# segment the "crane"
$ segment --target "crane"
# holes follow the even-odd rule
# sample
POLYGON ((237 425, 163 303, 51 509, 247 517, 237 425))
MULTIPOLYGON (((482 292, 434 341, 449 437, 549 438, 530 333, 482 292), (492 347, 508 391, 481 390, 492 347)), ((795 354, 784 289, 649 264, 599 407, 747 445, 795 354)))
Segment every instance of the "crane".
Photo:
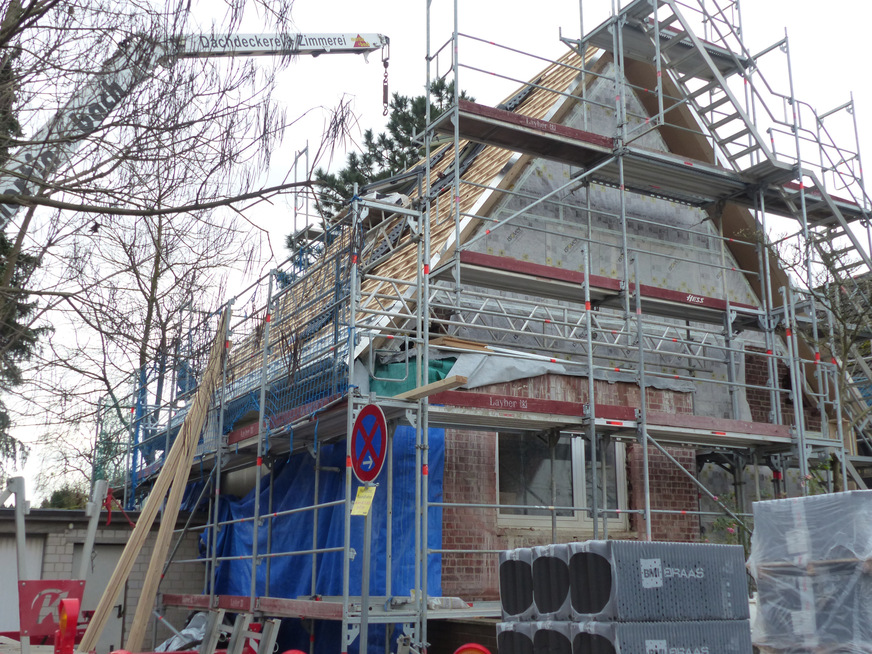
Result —
MULTIPOLYGON (((167 43, 155 43, 143 36, 125 39, 96 73, 87 80, 64 107, 60 108, 50 120, 10 157, 0 178, 0 194, 12 196, 33 196, 40 187, 49 183, 53 174, 70 160, 84 138, 96 131, 118 104, 160 64, 170 66, 176 59, 245 56, 282 56, 340 54, 362 54, 365 58, 372 52, 382 49, 385 68, 389 54, 389 37, 375 33, 285 33, 281 34, 208 34, 180 36, 167 43)), ((20 208, 19 203, 0 203, 0 230, 4 229, 20 208)))

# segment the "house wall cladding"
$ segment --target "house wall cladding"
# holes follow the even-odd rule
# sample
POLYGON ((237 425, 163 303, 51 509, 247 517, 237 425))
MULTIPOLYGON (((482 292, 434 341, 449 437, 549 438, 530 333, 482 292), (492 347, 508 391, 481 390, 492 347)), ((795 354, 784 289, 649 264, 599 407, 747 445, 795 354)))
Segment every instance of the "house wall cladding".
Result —
MULTIPOLYGON (((497 433, 484 431, 446 430, 445 442, 444 497, 446 503, 469 503, 492 504, 497 502, 497 433)), ((443 512, 443 549, 495 550, 542 545, 552 542, 551 528, 509 526, 500 523, 495 510, 469 507, 446 507, 443 512)), ((443 553, 442 574, 443 595, 473 599, 496 599, 498 595, 498 558, 486 552, 443 553)), ((659 452, 650 451, 650 488, 653 509, 698 510, 698 492, 696 486, 659 452)), ((478 388, 473 392, 578 402, 580 413, 588 398, 587 378, 545 375, 538 377, 478 388)), ((700 538, 699 519, 692 515, 655 514, 652 525, 654 539, 696 541, 700 538)), ((641 447, 629 446, 626 459, 629 509, 644 509, 641 447)), ((639 406, 639 388, 633 384, 596 381, 596 402, 628 406, 639 406)), ((688 393, 650 389, 647 394, 649 409, 679 413, 692 413, 692 399, 688 393)), ((626 529, 609 528, 609 538, 644 538, 645 526, 640 516, 632 516, 626 529)), ((581 541, 592 537, 592 527, 572 527, 558 526, 557 542, 581 541)), ((669 448, 670 453, 691 471, 695 472, 695 450, 686 448, 669 448)))

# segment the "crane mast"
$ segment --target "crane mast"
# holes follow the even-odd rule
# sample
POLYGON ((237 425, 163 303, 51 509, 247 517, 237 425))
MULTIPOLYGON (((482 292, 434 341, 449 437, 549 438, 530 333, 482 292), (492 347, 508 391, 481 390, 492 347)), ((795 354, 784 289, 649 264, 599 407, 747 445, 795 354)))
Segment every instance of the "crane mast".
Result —
MULTIPOLYGON (((0 177, 0 194, 8 196, 34 196, 41 187, 51 186, 51 177, 70 160, 84 138, 95 132, 114 109, 140 83, 149 77, 158 64, 171 65, 177 59, 246 56, 282 56, 338 54, 367 54, 389 47, 389 37, 373 33, 288 33, 284 34, 214 34, 186 35, 168 43, 155 43, 146 39, 126 39, 101 67, 46 124, 9 158, 0 177)), ((22 205, 14 203, 0 203, 0 230, 5 229, 22 205)))

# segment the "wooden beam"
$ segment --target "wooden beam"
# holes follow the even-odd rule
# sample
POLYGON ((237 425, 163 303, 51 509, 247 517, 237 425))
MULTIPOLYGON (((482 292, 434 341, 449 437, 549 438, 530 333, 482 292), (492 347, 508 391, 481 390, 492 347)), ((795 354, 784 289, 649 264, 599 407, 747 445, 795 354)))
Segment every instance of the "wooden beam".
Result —
MULTIPOLYGON (((208 407, 220 371, 229 314, 226 310, 211 349, 209 363, 190 410, 157 478, 145 506, 111 577, 76 652, 86 653, 95 648, 111 613, 115 599, 126 582, 134 564, 148 536, 153 523, 168 491, 182 468, 190 469, 189 452, 195 452, 202 425, 196 431, 192 414, 202 413, 195 408, 202 406, 208 407), (187 435, 195 431, 193 438, 187 435), (190 440, 195 442, 192 448, 190 440)), ((148 575, 154 575, 159 579, 162 570, 149 569, 148 575)), ((171 531, 176 519, 170 521, 165 517, 164 522, 171 531)), ((154 598, 147 605, 150 613, 154 598)), ((147 601, 142 597, 140 604, 147 601)), ((205 409, 201 418, 205 419, 205 409)))
POLYGON ((454 389, 467 383, 468 379, 464 376, 454 375, 438 381, 395 395, 395 399, 414 400, 420 399, 436 393, 454 389))
POLYGON ((186 485, 189 477, 192 461, 197 449, 198 442, 206 420, 214 391, 221 374, 228 312, 227 311, 216 336, 206 371, 199 386, 193 403, 187 414, 177 437, 185 442, 185 453, 177 465, 167 501, 164 509, 158 534, 126 645, 126 650, 134 652, 141 651, 147 625, 151 617, 157 591, 163 575, 165 563, 186 485))

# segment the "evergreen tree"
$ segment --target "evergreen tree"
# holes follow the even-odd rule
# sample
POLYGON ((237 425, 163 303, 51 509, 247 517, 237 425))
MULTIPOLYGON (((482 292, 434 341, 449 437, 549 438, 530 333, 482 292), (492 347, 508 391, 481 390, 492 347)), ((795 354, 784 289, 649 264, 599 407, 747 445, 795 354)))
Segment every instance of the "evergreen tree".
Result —
MULTIPOLYGON (((317 198, 319 213, 327 220, 341 213, 352 196, 355 182, 360 187, 370 183, 391 177, 413 166, 423 155, 423 148, 418 138, 425 128, 426 106, 427 98, 423 95, 412 98, 394 92, 390 105, 390 113, 386 131, 376 135, 371 128, 364 132, 362 152, 348 154, 346 166, 334 174, 318 169, 315 173, 315 181, 321 186, 317 198)), ((452 104, 455 86, 440 79, 430 85, 430 106, 431 118, 435 118, 452 104)), ((464 99, 473 100, 462 91, 460 97, 464 99)), ((292 250, 290 235, 286 246, 292 250)))
POLYGON ((8 286, 0 291, 0 394, 0 472, 3 472, 4 464, 21 462, 26 458, 27 448, 10 433, 12 422, 3 397, 22 383, 21 363, 30 359, 41 336, 49 331, 49 327, 34 327, 29 325, 37 309, 37 303, 30 300, 28 294, 21 290, 39 263, 38 258, 21 251, 10 260, 15 245, 0 231, 0 278, 6 278, 7 267, 12 264, 11 278, 8 286))
MULTIPOLYGON (((20 250, 20 244, 13 243, 4 232, 0 232, 0 394, 0 479, 2 479, 6 464, 23 462, 27 454, 27 448, 10 433, 12 422, 3 397, 22 382, 21 363, 31 358, 40 336, 48 331, 48 327, 33 327, 29 325, 36 311, 36 303, 29 300, 29 296, 21 290, 39 264, 39 259, 20 250)), ((16 93, 16 74, 15 65, 21 51, 16 45, 0 49, 0 130, 0 166, 9 158, 9 143, 22 134, 15 111, 16 93)), ((6 35, 10 23, 18 19, 21 11, 20 3, 14 0, 8 8, 0 27, 0 33, 6 35)))
POLYGON ((56 509, 79 510, 84 509, 89 500, 88 487, 80 484, 66 483, 62 486, 52 491, 51 495, 41 503, 40 508, 45 509, 56 509))

